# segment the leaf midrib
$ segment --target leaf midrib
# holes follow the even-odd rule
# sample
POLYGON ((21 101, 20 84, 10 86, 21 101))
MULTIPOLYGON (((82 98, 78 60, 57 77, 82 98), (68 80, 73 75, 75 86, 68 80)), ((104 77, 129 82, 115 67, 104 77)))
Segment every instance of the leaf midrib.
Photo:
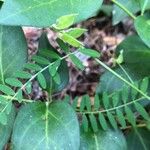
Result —
POLYGON ((3 69, 3 65, 2 65, 3 63, 2 60, 3 62, 2 57, 3 59, 2 52, 3 54, 2 49, 2 42, 3 30, 2 32, 3 28, 4 27, 0 26, 0 79, 1 77, 0 82, 1 80, 4 85, 4 78, 3 69))

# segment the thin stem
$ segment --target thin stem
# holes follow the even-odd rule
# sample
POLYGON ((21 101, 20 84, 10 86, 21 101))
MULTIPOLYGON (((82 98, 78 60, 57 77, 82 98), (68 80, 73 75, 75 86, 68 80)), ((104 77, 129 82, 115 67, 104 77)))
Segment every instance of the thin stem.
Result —
MULTIPOLYGON (((135 126, 138 128, 142 128, 147 126, 145 123, 143 124, 139 124, 135 126)), ((134 127, 132 126, 126 126, 125 128, 121 127, 120 129, 125 130, 126 129, 130 129, 134 127)))
POLYGON ((136 18, 136 16, 132 13, 125 7, 120 3, 116 0, 110 0, 119 7, 128 14, 131 18, 135 20, 136 18))
MULTIPOLYGON (((1 97, 6 98, 4 99, 8 100, 13 98, 13 101, 18 101, 18 99, 16 98, 11 97, 13 96, 9 96, 1 95, 1 97)), ((30 103, 36 102, 35 101, 27 99, 22 99, 21 102, 25 102, 30 103)))
POLYGON ((131 87, 137 91, 147 99, 150 100, 150 97, 140 90, 133 84, 129 82, 121 76, 114 71, 106 65, 101 61, 100 60, 96 58, 95 60, 102 66, 113 74, 121 80, 131 87))
POLYGON ((131 78, 127 72, 122 66, 123 65, 121 65, 118 63, 117 62, 118 65, 128 78, 133 85, 134 83, 134 82, 131 78))

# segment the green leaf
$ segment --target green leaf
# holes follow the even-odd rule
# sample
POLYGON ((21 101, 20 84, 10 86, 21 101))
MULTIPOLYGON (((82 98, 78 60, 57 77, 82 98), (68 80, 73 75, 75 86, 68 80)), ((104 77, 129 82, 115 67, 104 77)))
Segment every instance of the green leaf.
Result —
POLYGON ((141 85, 140 86, 140 90, 145 93, 146 93, 149 85, 149 78, 144 78, 142 81, 141 85))
POLYGON ((120 99, 119 92, 118 94, 117 92, 113 94, 112 99, 113 107, 116 107, 118 104, 120 99))
POLYGON ((14 95, 16 93, 8 86, 0 84, 0 91, 7 95, 14 95))
POLYGON ((39 73, 37 77, 38 81, 40 85, 43 89, 46 89, 46 82, 45 78, 42 73, 39 73))
POLYGON ((82 70, 84 70, 84 66, 82 62, 79 60, 81 59, 79 59, 73 54, 72 54, 69 56, 72 61, 76 67, 82 70))
POLYGON ((79 22, 88 18, 96 14, 96 13, 100 8, 102 4, 103 0, 93 0, 91 3, 91 0, 87 0, 85 4, 85 1, 77 0, 69 1, 71 0, 42 0, 38 1, 32 0, 21 1, 15 0, 8 0, 10 1, 5 1, 1 10, 0 17, 0 24, 13 25, 28 26, 47 27, 48 27, 55 23, 58 18, 65 15, 74 14, 79 14, 76 19, 76 22, 79 22))
POLYGON ((58 37, 57 42, 61 49, 62 50, 66 53, 69 53, 69 49, 70 50, 68 45, 60 39, 58 37))
POLYGON ((23 84, 21 83, 22 82, 15 78, 7 78, 5 81, 8 85, 16 87, 22 87, 23 84))
POLYGON ((118 121, 123 128, 127 127, 126 126, 126 123, 125 118, 122 112, 122 110, 121 112, 118 108, 116 111, 118 121))
POLYGON ((35 56, 32 57, 32 60, 39 64, 46 65, 50 64, 50 62, 45 58, 44 57, 35 55, 35 56))
MULTIPOLYGON (((127 37, 121 44, 120 43, 116 50, 116 55, 119 56, 121 50, 124 50, 123 55, 124 64, 122 66, 129 75, 132 80, 135 81, 143 79, 145 77, 150 75, 150 64, 149 66, 150 60, 150 48, 147 47, 138 36, 129 36, 131 37, 127 37)), ((101 76, 99 84, 97 88, 97 93, 101 93, 106 92, 110 94, 117 91, 122 89, 123 86, 125 86, 127 85, 111 73, 108 71, 107 71, 101 76)), ((124 78, 130 82, 129 78, 127 76, 120 67, 115 67, 114 70, 115 71, 124 78)))
POLYGON ((21 90, 17 91, 16 99, 17 97, 18 102, 22 102, 23 96, 23 94, 22 90, 21 90))
POLYGON ((127 146, 126 141, 124 136, 120 130, 110 130, 110 129, 107 131, 100 130, 96 133, 95 133, 90 130, 88 131, 90 132, 84 132, 82 129, 81 132, 81 137, 80 150, 127 150, 127 146))
POLYGON ((107 112, 107 115, 110 123, 115 130, 118 128, 117 125, 116 121, 113 115, 109 112, 107 112))
POLYGON ((14 77, 22 79, 29 79, 33 76, 31 74, 25 71, 18 71, 14 73, 14 77))
POLYGON ((59 30, 62 30, 67 28, 74 24, 75 20, 75 19, 78 14, 69 14, 71 15, 66 15, 61 17, 57 19, 56 24, 53 25, 53 27, 59 30))
POLYGON ((32 90, 32 82, 29 82, 26 87, 26 90, 27 94, 31 94, 32 90))
POLYGON ((59 66, 60 68, 61 61, 60 60, 56 60, 53 64, 49 66, 49 71, 52 77, 55 76, 56 72, 57 73, 59 66))
POLYGON ((90 112, 91 110, 91 101, 89 96, 87 95, 85 95, 85 107, 88 109, 86 110, 90 112))
POLYGON ((150 131, 144 128, 140 128, 138 129, 133 130, 135 129, 133 129, 127 136, 127 140, 128 150, 137 150, 135 149, 140 150, 149 150, 150 148, 150 144, 149 139, 150 135, 150 131))
POLYGON ((109 98, 107 94, 108 93, 103 93, 103 97, 102 98, 105 109, 107 109, 108 108, 110 103, 109 102, 109 98))
POLYGON ((130 124, 131 122, 132 126, 136 126, 136 122, 135 117, 133 113, 130 108, 126 106, 125 109, 125 113, 126 111, 127 118, 130 124))
MULTIPOLYGON (((1 150, 4 149, 4 148, 8 141, 11 135, 12 129, 14 123, 15 117, 16 111, 15 113, 15 109, 16 108, 12 107, 11 112, 10 112, 8 116, 7 114, 7 125, 4 125, 0 124, 0 148, 1 150)), ((0 117, 1 119, 1 114, 0 117)))
MULTIPOLYGON (((43 43, 42 42, 43 46, 43 47, 47 47, 49 49, 42 49, 42 51, 39 51, 39 55, 43 56, 50 59, 58 59, 61 57, 57 54, 58 53, 54 51, 57 51, 52 47, 51 46, 48 42, 45 42, 45 44, 43 43)), ((46 41, 48 40, 46 39, 45 39, 46 41)), ((40 44, 41 44, 41 43, 40 42, 40 44)))
POLYGON ((104 130, 107 130, 108 128, 108 126, 105 118, 103 114, 104 113, 99 113, 98 119, 99 119, 100 124, 104 130))
POLYGON ((83 96, 82 97, 80 104, 80 112, 83 112, 85 108, 85 99, 86 101, 85 95, 83 96))
POLYGON ((27 69, 31 70, 32 71, 38 71, 42 70, 41 66, 40 66, 36 64, 30 63, 26 63, 28 64, 25 64, 24 68, 27 69))
POLYGON ((149 17, 144 16, 140 16, 136 18, 135 23, 135 27, 140 37, 146 45, 150 48, 150 21, 149 17))
POLYGON ((53 76, 53 81, 54 79, 55 83, 59 85, 61 83, 61 79, 59 74, 56 72, 55 76, 53 76))
POLYGON ((74 110, 77 108, 78 102, 79 97, 75 97, 75 99, 73 101, 72 106, 74 110))
POLYGON ((71 36, 75 38, 78 38, 88 30, 81 28, 72 28, 70 29, 69 29, 66 33, 71 36))
POLYGON ((66 43, 67 43, 72 46, 75 47, 79 48, 79 47, 83 46, 83 44, 75 38, 66 33, 61 33, 60 35, 59 33, 59 38, 62 40, 66 43))
POLYGON ((96 118, 93 114, 90 114, 89 117, 89 121, 90 119, 91 126, 94 132, 97 132, 98 130, 98 126, 96 118))
POLYGON ((148 114, 143 106, 137 102, 133 103, 135 104, 135 107, 136 109, 144 119, 149 120, 150 120, 149 114, 148 114))
POLYGON ((43 148, 48 150, 55 149, 59 149, 66 148, 66 150, 78 150, 79 148, 80 143, 79 138, 79 126, 77 118, 75 113, 69 104, 61 102, 55 102, 57 103, 52 103, 48 106, 43 103, 40 103, 28 104, 22 107, 19 112, 16 119, 14 126, 12 137, 12 141, 13 149, 16 150, 39 149, 43 149, 43 148))
POLYGON ((99 58, 100 57, 100 53, 95 50, 84 48, 80 48, 78 51, 84 54, 94 58, 99 58))
MULTIPOLYGON (((44 32, 40 38, 39 45, 39 51, 38 53, 43 57, 49 60, 51 63, 55 61, 61 57, 62 57, 57 51, 57 50, 53 48, 49 42, 46 34, 44 32)), ((58 69, 58 71, 57 71, 60 77, 61 82, 59 83, 61 84, 58 84, 54 82, 52 84, 52 91, 54 92, 58 92, 63 90, 67 85, 69 81, 69 73, 67 64, 65 60, 62 60, 61 63, 60 67, 58 69)), ((47 86, 46 90, 49 92, 51 88, 51 84, 52 78, 50 74, 48 68, 47 70, 43 72, 44 78, 45 76, 47 86)), ((46 65, 41 66, 43 67, 46 65)))
POLYGON ((98 95, 96 94, 95 93, 94 102, 94 110, 97 111, 100 107, 100 100, 98 95))
POLYGON ((84 116, 83 114, 82 119, 82 126, 84 131, 87 132, 88 132, 88 128, 89 128, 88 124, 88 120, 85 114, 84 116))
POLYGON ((20 27, 1 26, 0 27, 0 83, 4 84, 4 80, 9 77, 9 78, 13 76, 14 72, 19 71, 17 70, 22 70, 23 67, 27 60, 27 47, 26 40, 25 38, 22 30, 21 27, 20 27))

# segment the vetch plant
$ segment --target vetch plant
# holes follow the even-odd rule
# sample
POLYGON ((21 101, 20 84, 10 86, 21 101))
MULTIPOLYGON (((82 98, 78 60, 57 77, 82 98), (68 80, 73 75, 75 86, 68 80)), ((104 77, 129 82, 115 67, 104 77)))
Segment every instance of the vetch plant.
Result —
POLYGON ((103 0, 85 0, 68 0, 40 0, 42 1, 29 0, 23 1, 15 0, 0 1, 1 8, 0 13, 0 109, 0 124, 1 136, 0 149, 4 148, 10 138, 10 149, 17 150, 26 150, 30 149, 47 150, 93 150, 110 149, 119 150, 136 149, 138 144, 138 149, 145 150, 150 148, 149 141, 148 143, 150 122, 149 113, 149 104, 150 98, 149 94, 150 56, 150 5, 148 0, 129 1, 111 0, 114 6, 113 15, 113 20, 114 24, 118 23, 127 15, 133 19, 137 34, 126 38, 121 44, 117 46, 114 62, 114 68, 109 67, 101 61, 101 55, 98 51, 85 47, 83 43, 77 39, 88 30, 81 28, 71 27, 73 24, 84 20, 95 15, 102 5, 103 0), (53 99, 52 94, 62 90, 68 84, 69 76, 67 62, 69 59, 79 70, 84 70, 84 66, 82 62, 76 55, 77 51, 93 58, 98 64, 106 69, 100 80, 93 103, 89 95, 83 95, 81 101, 77 96, 72 102, 68 94, 62 101, 53 99), (57 35, 57 43, 60 48, 60 52, 49 43, 46 33, 41 34, 37 55, 32 56, 30 63, 27 59, 27 45, 21 26, 50 27, 57 35), (25 96, 32 92, 32 83, 33 79, 37 81, 42 89, 47 93, 47 99, 44 101, 36 101, 25 96), (13 102, 19 102, 21 106, 17 112, 13 102), (126 137, 123 133, 125 131, 129 132, 126 137), (70 50, 72 46, 76 51, 70 50), (140 11, 139 16, 135 14, 140 11), (130 9, 132 5, 135 9, 130 9), (77 116, 80 116, 80 121, 77 116))

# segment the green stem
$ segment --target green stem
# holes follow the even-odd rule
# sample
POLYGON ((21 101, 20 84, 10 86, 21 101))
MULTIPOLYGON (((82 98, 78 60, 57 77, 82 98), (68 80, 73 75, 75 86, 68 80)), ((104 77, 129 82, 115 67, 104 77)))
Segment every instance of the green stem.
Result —
POLYGON ((132 13, 125 7, 120 3, 116 0, 110 0, 119 7, 128 14, 131 18, 135 20, 136 18, 136 16, 132 13))
POLYGON ((101 61, 100 60, 96 58, 95 60, 102 66, 113 74, 121 80, 131 87, 137 91, 147 99, 150 100, 150 97, 140 90, 133 84, 129 82, 118 74, 106 65, 101 61))
MULTIPOLYGON (((11 97, 13 96, 9 96, 1 95, 1 97, 6 98, 4 99, 9 100, 13 98, 13 101, 18 101, 18 99, 16 98, 11 97)), ((21 102, 31 103, 35 102, 35 101, 27 99, 22 99, 21 102)))
POLYGON ((79 114, 96 114, 108 112, 113 111, 117 109, 119 109, 124 108, 124 107, 132 104, 136 102, 140 101, 144 99, 144 97, 140 97, 142 98, 139 98, 133 101, 120 105, 116 107, 111 108, 103 110, 96 111, 90 112, 92 111, 88 112, 90 111, 81 112, 78 110, 75 111, 79 112, 79 114))
POLYGON ((134 82, 125 69, 118 63, 117 62, 118 65, 128 78, 133 85, 134 83, 134 82))

